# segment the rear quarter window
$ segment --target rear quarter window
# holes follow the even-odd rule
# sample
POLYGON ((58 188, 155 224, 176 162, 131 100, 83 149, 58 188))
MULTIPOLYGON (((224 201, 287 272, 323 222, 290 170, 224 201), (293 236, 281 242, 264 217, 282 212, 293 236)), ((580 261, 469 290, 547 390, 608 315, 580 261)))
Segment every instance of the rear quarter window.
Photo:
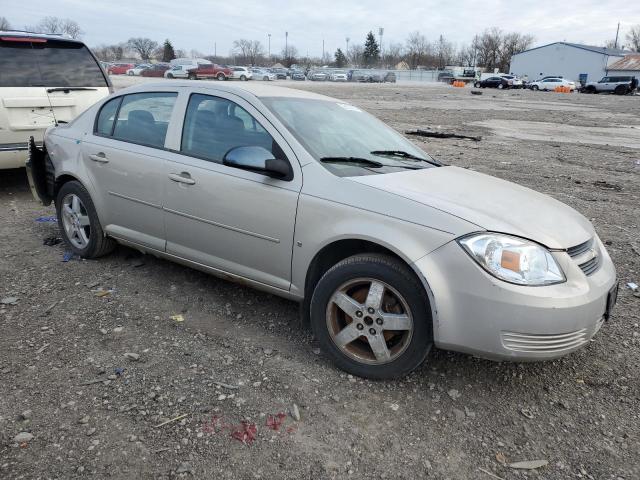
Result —
POLYGON ((120 140, 163 149, 169 122, 177 96, 176 92, 149 92, 143 93, 131 94, 124 96, 118 112, 115 126, 113 132, 113 138, 120 140))

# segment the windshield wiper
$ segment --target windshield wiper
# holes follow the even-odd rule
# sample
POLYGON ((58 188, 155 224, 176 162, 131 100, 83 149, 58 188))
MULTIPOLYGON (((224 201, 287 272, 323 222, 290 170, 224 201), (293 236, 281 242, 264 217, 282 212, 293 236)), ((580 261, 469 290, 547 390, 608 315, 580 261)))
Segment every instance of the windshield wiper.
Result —
POLYGON ((64 93, 71 91, 93 91, 97 90, 96 88, 82 87, 57 87, 55 88, 49 88, 47 89, 47 93, 49 93, 61 91, 66 92, 64 93))
POLYGON ((405 159, 420 161, 426 162, 435 165, 442 165, 436 161, 423 158, 404 151, 396 150, 376 150, 369 153, 373 155, 385 156, 398 157, 405 159))
POLYGON ((380 168, 386 165, 376 161, 358 157, 324 157, 319 160, 324 163, 352 163, 374 168, 380 168))

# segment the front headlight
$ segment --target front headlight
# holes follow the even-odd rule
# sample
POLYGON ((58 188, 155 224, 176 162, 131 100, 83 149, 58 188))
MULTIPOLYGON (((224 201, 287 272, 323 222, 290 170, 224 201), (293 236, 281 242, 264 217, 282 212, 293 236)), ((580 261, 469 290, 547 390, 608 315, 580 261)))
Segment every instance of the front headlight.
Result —
POLYGON ((501 234, 487 233, 481 233, 461 238, 457 241, 479 265, 492 275, 504 281, 521 285, 538 286, 555 284, 564 282, 566 279, 560 267, 547 249, 536 243, 519 238, 501 234))

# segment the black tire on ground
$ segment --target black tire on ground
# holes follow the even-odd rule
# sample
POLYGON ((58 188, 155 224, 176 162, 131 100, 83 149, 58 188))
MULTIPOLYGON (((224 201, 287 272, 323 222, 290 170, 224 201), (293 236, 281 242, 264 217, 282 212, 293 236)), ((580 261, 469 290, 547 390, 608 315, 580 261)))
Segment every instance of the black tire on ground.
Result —
POLYGON ((83 258, 97 258, 108 254, 113 251, 117 244, 114 240, 105 236, 92 200, 89 193, 81 183, 77 181, 69 181, 60 188, 55 201, 56 211, 59 228, 67 247, 76 254, 83 258), (84 249, 79 249, 69 241, 63 223, 61 210, 64 197, 69 194, 74 194, 79 197, 86 210, 90 223, 90 230, 89 241, 87 245, 84 249))
POLYGON ((499 89, 503 89, 505 88, 504 84, 500 83, 497 87, 499 89))
POLYGON ((390 256, 378 254, 360 254, 342 260, 326 272, 315 287, 310 304, 310 315, 311 327, 323 350, 336 365, 347 372, 361 377, 373 379, 387 379, 401 377, 413 371, 423 363, 433 344, 433 336, 431 311, 427 295, 423 287, 413 272, 400 261, 390 256), (413 332, 405 350, 390 362, 374 365, 358 361, 345 354, 332 340, 327 323, 327 307, 334 293, 346 282, 362 278, 369 278, 382 281, 391 286, 403 296, 413 318, 413 332))
POLYGON ((595 87, 591 85, 592 86, 588 86, 583 90, 587 93, 593 94, 597 93, 596 89, 595 87))
POLYGON ((536 85, 534 85, 530 88, 534 91, 538 91, 539 89, 540 88, 536 85))
POLYGON ((173 74, 169 73, 167 74, 167 78, 172 79, 174 78, 173 74))
POLYGON ((191 80, 196 80, 197 78, 196 74, 191 73, 189 74, 188 75, 188 79, 191 80))
POLYGON ((263 79, 263 81, 268 81, 269 79, 269 77, 268 76, 264 76, 263 79))
POLYGON ((224 74, 223 73, 219 73, 216 78, 218 79, 216 80, 223 81, 221 80, 226 80, 226 78, 224 74))
POLYGON ((247 79, 248 78, 244 75, 241 75, 240 78, 241 81, 246 81, 247 79))
POLYGON ((479 88, 481 87, 481 83, 479 82, 475 82, 474 85, 475 88, 479 88))
POLYGON ((624 85, 619 85, 615 88, 614 93, 617 95, 624 95, 624 94, 628 93, 629 87, 624 85))

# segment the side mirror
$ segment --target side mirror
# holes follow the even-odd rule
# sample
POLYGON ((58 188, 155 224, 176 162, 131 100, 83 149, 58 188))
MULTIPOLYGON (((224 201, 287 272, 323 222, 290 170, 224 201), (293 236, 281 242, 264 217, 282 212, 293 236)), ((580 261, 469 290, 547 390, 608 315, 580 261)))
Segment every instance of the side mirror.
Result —
POLYGON ((291 180, 291 171, 289 163, 286 160, 274 158, 273 154, 268 150, 259 146, 241 146, 230 149, 225 155, 223 159, 223 164, 227 166, 260 173, 270 177, 285 180, 291 180))

